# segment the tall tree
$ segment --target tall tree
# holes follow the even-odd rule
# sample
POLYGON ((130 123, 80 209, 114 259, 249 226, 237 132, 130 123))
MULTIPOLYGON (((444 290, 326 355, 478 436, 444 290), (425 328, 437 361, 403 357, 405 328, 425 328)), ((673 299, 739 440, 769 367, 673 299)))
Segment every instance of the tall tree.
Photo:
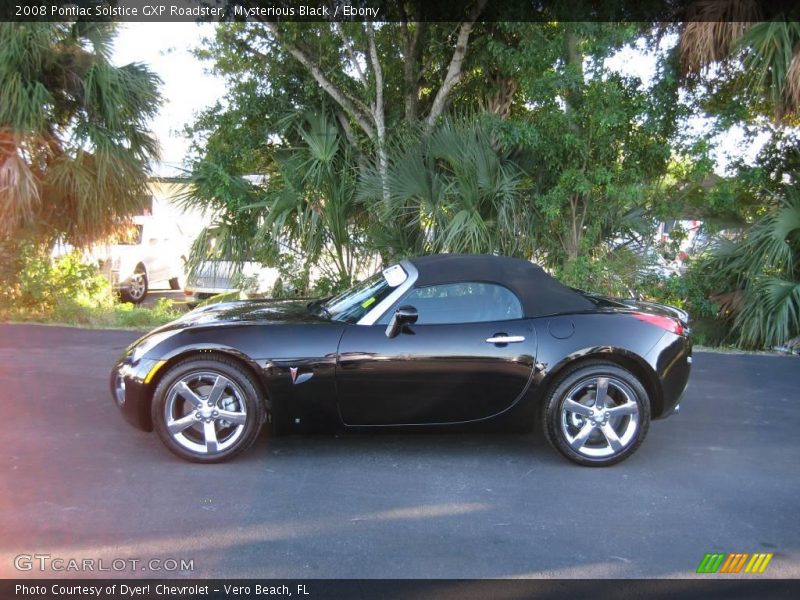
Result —
MULTIPOLYGON (((213 40, 208 40, 197 54, 212 61, 217 72, 230 78, 231 90, 227 113, 248 111, 254 97, 262 99, 262 122, 273 122, 273 128, 267 133, 275 133, 274 120, 297 110, 319 110, 322 99, 333 107, 347 141, 363 159, 374 160, 385 170, 389 132, 419 128, 430 132, 455 99, 460 85, 467 79, 481 76, 473 64, 469 51, 479 17, 488 0, 475 0, 461 23, 418 23, 422 2, 407 0, 399 3, 401 20, 393 23, 235 23, 220 25, 213 40)), ((215 124, 219 122, 221 111, 212 109, 191 131, 197 135, 226 136, 215 124)), ((486 85, 492 87, 495 83, 483 75, 486 85)))
POLYGON ((0 24, 0 232, 3 236, 48 239, 61 235, 74 244, 87 244, 117 226, 118 219, 138 212, 144 204, 149 161, 157 156, 158 148, 146 125, 159 108, 158 78, 141 63, 115 67, 109 62, 116 27, 108 23, 10 23, 0 24))
POLYGON ((646 229, 653 221, 641 216, 651 214, 656 191, 666 172, 672 153, 673 136, 680 111, 677 82, 668 56, 662 58, 655 82, 649 90, 636 77, 625 77, 605 66, 605 60, 621 48, 637 40, 646 30, 623 23, 498 23, 506 43, 491 46, 500 72, 515 78, 522 101, 512 108, 510 118, 498 124, 498 135, 505 144, 518 147, 517 160, 529 178, 528 210, 531 215, 527 234, 529 254, 553 266, 568 267, 581 258, 589 257, 602 245, 635 228, 646 229))

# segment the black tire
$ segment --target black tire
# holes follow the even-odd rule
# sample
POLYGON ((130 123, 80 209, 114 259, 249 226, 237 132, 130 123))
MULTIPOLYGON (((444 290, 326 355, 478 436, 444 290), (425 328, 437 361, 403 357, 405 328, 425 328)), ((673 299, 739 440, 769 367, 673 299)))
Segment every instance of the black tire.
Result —
MULTIPOLYGON (((217 463, 229 460, 245 451, 255 442, 266 419, 266 411, 258 383, 250 372, 235 360, 220 356, 212 358, 190 358, 176 364, 165 373, 155 390, 151 410, 154 428, 164 445, 173 453, 186 460, 199 463, 217 463), (203 396, 203 390, 213 389, 212 379, 220 376, 227 381, 216 402, 213 406, 214 413, 198 416, 199 410, 184 397, 185 392, 178 392, 176 388, 182 381, 188 385, 198 399, 208 401, 214 391, 203 396), (225 409, 243 420, 241 424, 228 423, 215 415, 225 409), (176 435, 169 430, 168 419, 172 420, 173 426, 178 426, 180 418, 187 424, 176 435), (206 420, 210 421, 215 430, 210 451, 206 428, 206 420)), ((213 409, 206 404, 202 409, 209 412, 213 409)))
POLYGON ((149 290, 149 283, 147 275, 144 269, 140 266, 136 270, 129 283, 129 287, 120 290, 120 296, 122 301, 135 304, 139 304, 144 301, 149 290), (138 282, 133 281, 135 278, 139 278, 138 282))
POLYGON ((638 448, 646 437, 651 417, 650 399, 643 385, 632 373, 616 364, 604 361, 590 361, 566 369, 550 386, 541 404, 541 421, 545 436, 552 447, 569 460, 583 466, 603 467, 613 465, 630 457, 638 448), (608 392, 602 409, 596 404, 598 388, 602 387, 602 379, 608 392), (579 414, 568 407, 580 408, 581 413, 589 410, 592 414, 579 414), (589 431, 589 437, 583 435, 584 430, 589 431))
POLYGON ((180 288, 180 284, 178 276, 173 278, 169 279, 169 285, 171 290, 179 290, 180 288))

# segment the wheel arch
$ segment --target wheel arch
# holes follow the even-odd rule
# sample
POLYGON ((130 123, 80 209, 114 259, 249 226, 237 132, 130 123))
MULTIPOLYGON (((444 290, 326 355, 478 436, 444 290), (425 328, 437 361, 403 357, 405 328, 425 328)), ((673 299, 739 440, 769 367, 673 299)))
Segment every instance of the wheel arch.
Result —
POLYGON ((597 361, 604 361, 613 363, 631 372, 643 385, 650 400, 652 418, 657 418, 663 411, 663 396, 660 383, 654 369, 640 356, 623 348, 603 347, 573 353, 564 358, 547 371, 541 382, 537 387, 539 391, 536 398, 537 404, 541 402, 565 369, 597 361))
MULTIPOLYGON (((206 359, 212 359, 219 357, 234 361, 252 375, 262 402, 268 415, 271 413, 271 404, 266 386, 260 372, 258 364, 248 356, 232 348, 221 346, 210 346, 208 347, 195 347, 183 348, 171 353, 147 385, 145 399, 147 406, 147 415, 150 415, 150 409, 152 405, 154 393, 160 382, 173 366, 187 359, 193 358, 206 359)), ((152 423, 148 424, 152 427, 152 423)))

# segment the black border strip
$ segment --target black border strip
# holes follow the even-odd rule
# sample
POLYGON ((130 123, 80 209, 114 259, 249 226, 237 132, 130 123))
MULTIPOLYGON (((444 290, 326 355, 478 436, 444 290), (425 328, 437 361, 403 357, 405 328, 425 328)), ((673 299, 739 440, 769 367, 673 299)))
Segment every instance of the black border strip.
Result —
MULTIPOLYGON (((158 0, 0 0, 0 22, 66 21, 175 22, 210 21, 376 21, 385 22, 402 21, 455 22, 466 18, 477 0, 158 0)), ((745 8, 754 20, 787 19, 800 21, 800 3, 796 0, 686 0, 488 0, 478 19, 485 22, 510 21, 521 22, 578 21, 675 22, 740 20, 742 13, 731 7, 745 8)))
POLYGON ((727 600, 742 598, 793 600, 800 597, 800 580, 778 580, 730 577, 688 579, 622 580, 499 580, 391 580, 381 579, 317 580, 195 579, 189 580, 71 579, 0 580, 0 598, 6 600, 28 598, 39 600, 84 600, 90 598, 105 600, 142 600, 146 599, 175 600, 228 600, 250 598, 291 598, 305 600, 416 599, 467 600, 534 598, 547 599, 578 598, 631 600, 641 598, 652 600, 680 600, 700 597, 706 600, 727 600), (284 585, 290 594, 256 594, 257 586, 279 588, 284 585), (171 593, 158 586, 168 586, 170 591, 181 587, 186 593, 171 593), (238 594, 230 590, 239 587, 238 594), (249 594, 242 588, 249 588, 249 594))

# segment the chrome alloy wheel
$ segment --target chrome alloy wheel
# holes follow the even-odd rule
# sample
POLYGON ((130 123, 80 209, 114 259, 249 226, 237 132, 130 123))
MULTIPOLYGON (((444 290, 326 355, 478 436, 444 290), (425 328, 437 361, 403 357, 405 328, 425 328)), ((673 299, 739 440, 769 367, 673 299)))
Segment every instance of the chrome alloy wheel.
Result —
POLYGON ((146 274, 140 271, 138 271, 129 278, 128 294, 133 301, 138 301, 142 299, 146 292, 146 274))
POLYGON ((164 414, 167 431, 180 446, 194 453, 212 455, 222 452, 233 445, 243 434, 248 417, 244 393, 237 384, 221 374, 208 371, 201 371, 188 374, 178 380, 169 388, 164 406, 164 414))
POLYGON ((620 453, 635 439, 639 428, 639 406, 635 400, 636 394, 626 383, 615 377, 596 376, 581 381, 570 389, 566 395, 560 410, 560 426, 565 439, 573 451, 590 458, 606 458, 620 453))

